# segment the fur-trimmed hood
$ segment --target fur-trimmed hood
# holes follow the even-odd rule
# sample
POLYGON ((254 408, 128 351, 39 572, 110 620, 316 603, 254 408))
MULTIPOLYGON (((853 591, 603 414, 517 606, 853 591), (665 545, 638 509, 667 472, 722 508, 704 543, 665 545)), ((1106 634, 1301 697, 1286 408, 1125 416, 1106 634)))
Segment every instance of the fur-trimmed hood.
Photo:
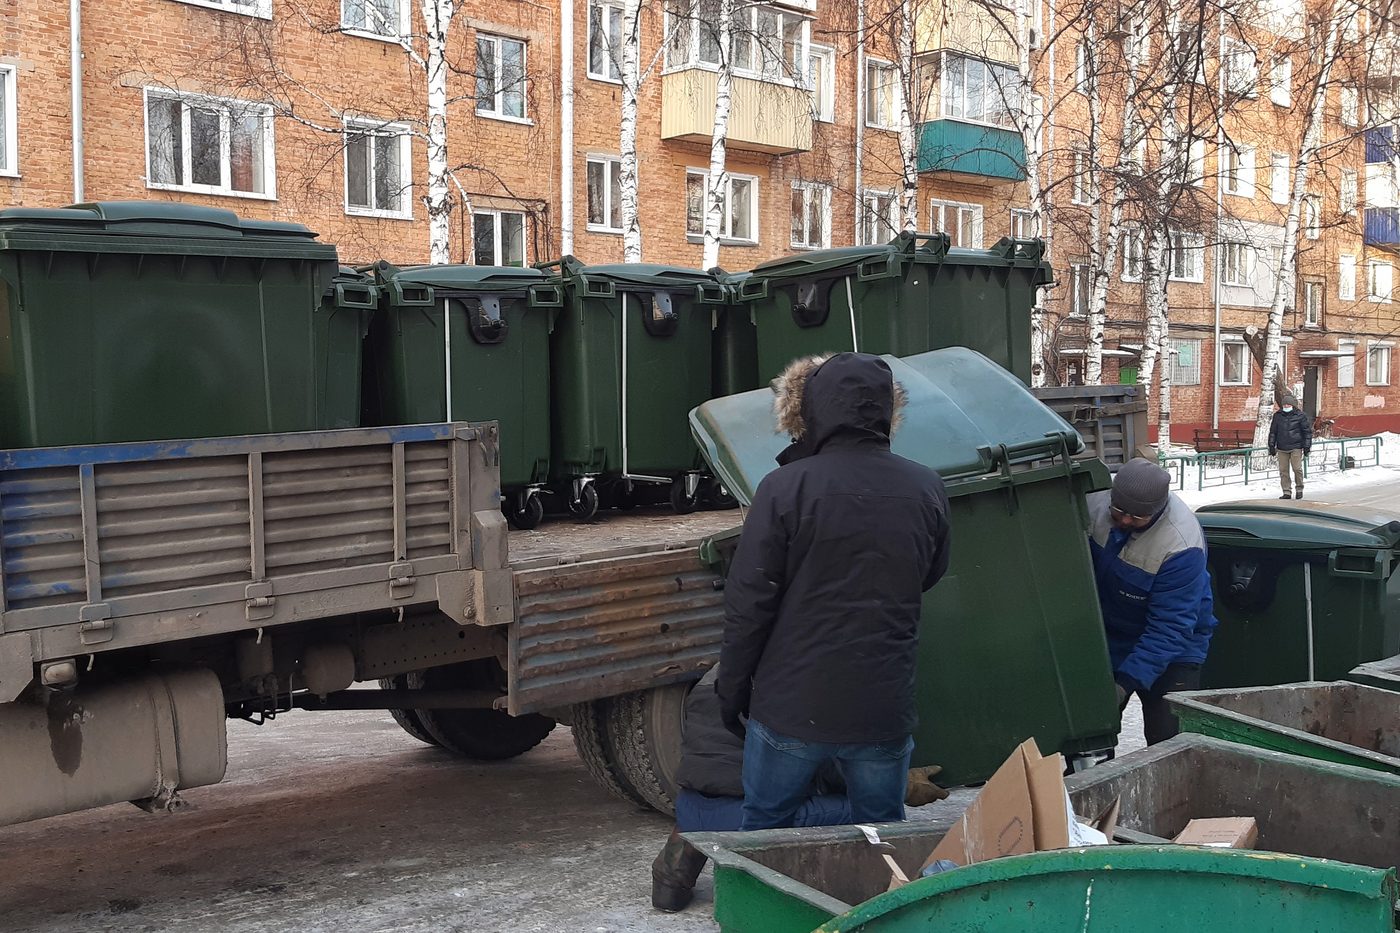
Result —
POLYGON ((894 380, 888 365, 877 356, 857 353, 802 357, 789 365, 772 384, 778 431, 792 437, 793 445, 780 459, 785 462, 815 453, 832 437, 839 434, 877 438, 887 443, 898 426, 901 412, 906 402, 906 391, 894 380))

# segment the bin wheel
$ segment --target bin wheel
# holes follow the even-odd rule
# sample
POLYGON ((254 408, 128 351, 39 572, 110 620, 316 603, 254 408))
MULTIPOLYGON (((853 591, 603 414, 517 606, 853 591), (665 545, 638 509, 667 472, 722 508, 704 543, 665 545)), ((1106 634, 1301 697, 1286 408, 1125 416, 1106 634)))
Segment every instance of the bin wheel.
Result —
POLYGON ((597 490, 593 484, 589 483, 579 491, 577 499, 571 501, 569 506, 571 514, 580 521, 588 521, 596 517, 599 510, 599 498, 597 490))
POLYGON ((670 490, 670 500, 675 513, 681 515, 693 513, 699 507, 699 495, 698 491, 694 494, 687 494, 685 477, 680 477, 673 481, 670 490))
POLYGON ((531 530, 539 526, 544 517, 544 507, 540 495, 536 492, 530 492, 524 498, 522 504, 509 510, 508 517, 517 528, 524 530, 531 530))
MULTIPOLYGON (((389 709, 388 711, 395 722, 407 733, 414 738, 430 746, 440 745, 426 730, 419 719, 417 710, 389 709)), ((393 690, 409 689, 408 675, 398 675, 394 677, 379 679, 380 689, 393 690)))
POLYGON ((705 493, 705 498, 709 506, 715 510, 729 510, 738 507, 738 500, 716 479, 712 479, 706 482, 705 493))
POLYGON ((673 814, 678 785, 676 779, 681 757, 681 744, 685 702, 694 682, 688 682, 649 689, 612 698, 608 705, 608 729, 624 778, 645 802, 664 814, 673 814))
MULTIPOLYGON (((557 723, 551 718, 534 713, 517 716, 495 709, 435 709, 418 711, 420 720, 426 732, 443 748, 463 757, 481 760, 502 760, 516 757, 534 748, 548 736, 557 723)), ((480 687, 493 683, 501 671, 494 657, 426 670, 417 676, 422 689, 446 689, 480 687)))

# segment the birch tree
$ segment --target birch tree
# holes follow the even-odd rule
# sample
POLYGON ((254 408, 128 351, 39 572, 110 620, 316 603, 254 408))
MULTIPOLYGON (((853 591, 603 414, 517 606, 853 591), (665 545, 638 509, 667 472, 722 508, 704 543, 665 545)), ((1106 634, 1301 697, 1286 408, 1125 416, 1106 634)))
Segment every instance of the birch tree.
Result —
POLYGON ((719 263, 720 235, 722 227, 728 174, 726 170, 726 148, 729 118, 732 106, 732 91, 734 68, 735 0, 719 0, 717 29, 720 61, 716 82, 716 98, 711 143, 709 170, 707 178, 703 254, 701 268, 707 270, 717 267, 719 263))
POLYGON ((639 215, 639 196, 637 140, 638 105, 640 86, 645 76, 641 67, 641 25, 642 0, 623 0, 623 31, 620 68, 621 102, 619 133, 621 219, 623 234, 623 262, 636 263, 642 260, 643 243, 639 215))
POLYGON ((896 88, 896 105, 898 112, 898 129, 902 171, 901 210, 903 229, 907 232, 916 232, 918 225, 918 171, 915 102, 923 96, 918 64, 915 57, 915 23, 914 0, 899 0, 896 39, 898 81, 896 88))

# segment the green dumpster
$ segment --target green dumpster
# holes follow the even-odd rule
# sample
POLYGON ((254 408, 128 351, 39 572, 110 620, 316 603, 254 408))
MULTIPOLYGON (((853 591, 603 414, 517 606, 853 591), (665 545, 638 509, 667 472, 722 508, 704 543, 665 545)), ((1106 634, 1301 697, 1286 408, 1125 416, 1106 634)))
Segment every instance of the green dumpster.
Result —
POLYGON ((1030 339, 1032 310, 1037 288, 1052 280, 1042 241, 1003 239, 988 250, 950 248, 947 234, 919 235, 904 233, 888 244, 817 251, 760 264, 739 288, 739 297, 750 304, 755 322, 760 380, 771 380, 793 359, 808 355, 853 350, 901 357, 952 346, 974 348, 1028 383, 1031 376, 1030 339))
POLYGON ((553 417, 552 470, 577 518, 590 519, 600 507, 598 484, 605 485, 616 504, 631 503, 634 484, 668 484, 678 513, 696 509, 702 490, 702 464, 688 431, 686 413, 712 395, 713 334, 717 314, 727 302, 727 291, 711 274, 691 269, 649 264, 585 265, 571 256, 541 268, 558 268, 565 298, 551 342, 553 417))
POLYGON ((1346 675, 1349 681, 1400 693, 1400 655, 1359 665, 1346 675))
POLYGON ((1354 683, 1330 682, 1175 693, 1167 696, 1183 730, 1258 747, 1400 775, 1400 694, 1354 683))
POLYGON ((1202 674, 1203 689, 1342 679, 1357 665, 1400 653, 1400 539, 1400 517, 1367 507, 1305 502, 1251 501, 1206 506, 1197 511, 1207 539, 1218 626, 1202 674))
POLYGON ((751 276, 748 272, 729 274, 715 268, 712 272, 725 290, 725 303, 717 313, 714 335, 712 397, 722 397, 761 388, 757 351, 757 339, 751 306, 738 298, 740 286, 751 276))
POLYGON ((562 298, 560 286, 538 269, 465 265, 416 266, 400 269, 382 261, 373 267, 380 287, 382 312, 372 325, 368 345, 369 366, 378 396, 378 416, 383 424, 411 424, 461 420, 498 422, 500 426, 500 479, 506 514, 519 528, 534 528, 543 519, 544 507, 539 494, 549 480, 550 434, 550 386, 549 333, 562 298))
MULTIPOLYGON (((914 765, 943 765, 942 782, 964 784, 987 779, 1017 745, 1032 735, 1047 752, 1059 751, 1074 759, 1112 748, 1118 729, 1118 714, 1088 545, 1085 494, 1109 487, 1108 471, 1100 462, 1071 460, 1083 444, 1075 430, 1041 403, 1010 373, 974 351, 954 347, 903 360, 885 358, 910 397, 893 451, 938 470, 948 483, 953 539, 950 573, 924 599, 917 692, 921 720, 915 734, 914 765)), ((788 440, 774 431, 771 391, 763 390, 706 402, 691 415, 694 434, 718 479, 745 504, 788 440)))
POLYGON ((360 354, 366 312, 324 300, 339 269, 335 249, 301 225, 243 220, 230 211, 170 202, 105 202, 58 209, 17 208, 0 211, 0 447, 32 447, 353 427, 359 420, 360 354))

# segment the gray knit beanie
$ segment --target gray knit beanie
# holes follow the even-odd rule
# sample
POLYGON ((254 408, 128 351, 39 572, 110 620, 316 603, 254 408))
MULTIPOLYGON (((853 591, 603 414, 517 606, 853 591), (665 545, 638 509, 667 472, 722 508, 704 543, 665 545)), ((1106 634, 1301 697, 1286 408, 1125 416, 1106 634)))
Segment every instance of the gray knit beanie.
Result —
POLYGON ((1148 459, 1137 458, 1130 461, 1120 468, 1115 478, 1111 495, 1112 506, 1131 516, 1148 517, 1155 516, 1165 508, 1169 500, 1170 474, 1148 459))
POLYGON ((1294 395, 1286 393, 1281 396, 1281 404, 1297 407, 1298 401, 1294 395))

